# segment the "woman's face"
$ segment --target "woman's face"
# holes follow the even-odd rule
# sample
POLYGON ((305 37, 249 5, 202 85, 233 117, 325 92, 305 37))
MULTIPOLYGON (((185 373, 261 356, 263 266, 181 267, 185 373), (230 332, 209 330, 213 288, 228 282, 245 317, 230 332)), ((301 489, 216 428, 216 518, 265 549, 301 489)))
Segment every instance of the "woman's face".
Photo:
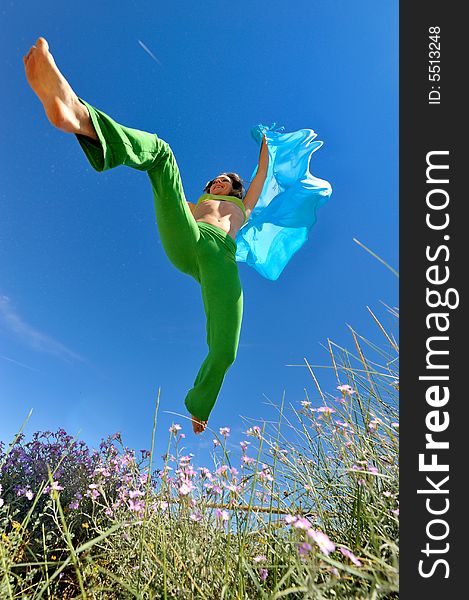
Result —
POLYGON ((224 175, 220 175, 215 178, 212 182, 209 193, 216 195, 229 195, 233 190, 233 188, 231 180, 228 176, 224 175))

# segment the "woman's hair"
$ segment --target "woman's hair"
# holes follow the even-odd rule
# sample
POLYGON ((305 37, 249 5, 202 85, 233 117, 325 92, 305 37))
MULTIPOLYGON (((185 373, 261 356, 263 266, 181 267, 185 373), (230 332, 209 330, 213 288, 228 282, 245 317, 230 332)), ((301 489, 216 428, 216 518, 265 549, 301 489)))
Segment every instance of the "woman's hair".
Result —
MULTIPOLYGON (((236 173, 230 172, 228 173, 224 172, 217 176, 223 175, 227 176, 231 181, 233 190, 229 195, 242 199, 244 195, 245 191, 241 177, 236 173)), ((209 193, 214 180, 213 179, 206 183, 204 190, 205 193, 209 193)))

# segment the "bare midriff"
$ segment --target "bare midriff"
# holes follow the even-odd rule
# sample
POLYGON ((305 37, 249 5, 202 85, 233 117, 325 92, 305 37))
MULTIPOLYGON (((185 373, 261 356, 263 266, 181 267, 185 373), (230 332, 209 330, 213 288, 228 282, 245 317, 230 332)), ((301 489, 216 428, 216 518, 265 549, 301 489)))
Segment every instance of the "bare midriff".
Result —
POLYGON ((204 222, 215 226, 223 230, 235 240, 237 234, 244 222, 244 216, 241 208, 232 202, 212 200, 207 200, 196 205, 193 213, 194 217, 197 222, 204 222))

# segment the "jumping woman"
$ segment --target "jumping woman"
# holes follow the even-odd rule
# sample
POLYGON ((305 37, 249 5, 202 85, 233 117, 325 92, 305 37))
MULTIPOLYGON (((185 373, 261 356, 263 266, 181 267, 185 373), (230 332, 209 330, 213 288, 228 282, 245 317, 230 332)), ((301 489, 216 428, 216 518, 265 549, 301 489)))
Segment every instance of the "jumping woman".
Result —
POLYGON ((206 317, 208 353, 185 400, 185 404, 192 417, 193 430, 197 434, 204 431, 228 369, 235 360, 238 346, 243 310, 243 296, 235 257, 237 245, 235 239, 239 230, 248 219, 260 196, 266 177, 269 159, 265 135, 262 143, 257 172, 245 195, 241 179, 236 173, 222 173, 207 183, 203 194, 195 205, 186 201, 176 160, 168 144, 153 134, 120 125, 108 116, 78 97, 57 67, 46 40, 40 37, 24 58, 26 77, 31 87, 42 103, 50 123, 64 132, 75 134, 92 167, 99 172, 122 165, 147 172, 152 185, 158 230, 163 247, 169 259, 176 268, 192 277, 200 284, 206 317))

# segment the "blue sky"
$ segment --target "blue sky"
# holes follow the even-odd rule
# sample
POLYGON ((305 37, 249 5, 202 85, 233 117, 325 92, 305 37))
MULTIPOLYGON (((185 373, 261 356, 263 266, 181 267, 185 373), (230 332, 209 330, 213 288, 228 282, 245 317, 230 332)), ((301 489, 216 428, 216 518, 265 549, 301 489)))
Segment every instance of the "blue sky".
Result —
MULTIPOLYGON (((80 96, 128 126, 155 132, 172 145, 181 171, 187 199, 197 200, 206 181, 221 171, 235 170, 248 180, 257 161, 258 151, 249 129, 258 122, 283 124, 287 130, 313 128, 325 145, 312 157, 311 172, 333 184, 332 198, 320 211, 310 238, 276 282, 267 281, 244 264, 239 266, 246 304, 238 358, 229 371, 210 422, 211 427, 231 426, 233 445, 242 439, 245 426, 240 414, 255 419, 274 417, 265 400, 298 404, 306 395, 319 404, 313 383, 304 365, 304 356, 311 364, 329 365, 323 345, 329 338, 340 345, 353 346, 347 323, 364 336, 381 343, 381 337, 366 308, 370 306, 389 328, 397 326, 382 304, 398 305, 398 284, 394 275, 353 241, 355 237, 397 269, 398 265, 398 2, 303 0, 290 3, 228 2, 81 1, 76 10, 60 9, 57 2, 44 0, 40 3, 14 1, 2 4, 1 71, 2 75, 0 223, 0 440, 10 441, 32 407, 33 413, 25 432, 63 428, 94 446, 106 435, 120 430, 128 447, 149 448, 155 399, 161 387, 160 413, 156 445, 158 455, 166 451, 167 429, 173 420, 184 425, 186 448, 204 465, 213 435, 193 436, 189 422, 168 412, 186 414, 183 401, 206 353, 204 316, 198 285, 172 267, 162 250, 155 221, 151 189, 145 175, 123 167, 100 175, 91 169, 74 137, 53 129, 25 79, 22 57, 40 34, 46 37, 60 69, 80 96)), ((336 384, 325 369, 319 371, 325 390, 333 392, 336 384)))

